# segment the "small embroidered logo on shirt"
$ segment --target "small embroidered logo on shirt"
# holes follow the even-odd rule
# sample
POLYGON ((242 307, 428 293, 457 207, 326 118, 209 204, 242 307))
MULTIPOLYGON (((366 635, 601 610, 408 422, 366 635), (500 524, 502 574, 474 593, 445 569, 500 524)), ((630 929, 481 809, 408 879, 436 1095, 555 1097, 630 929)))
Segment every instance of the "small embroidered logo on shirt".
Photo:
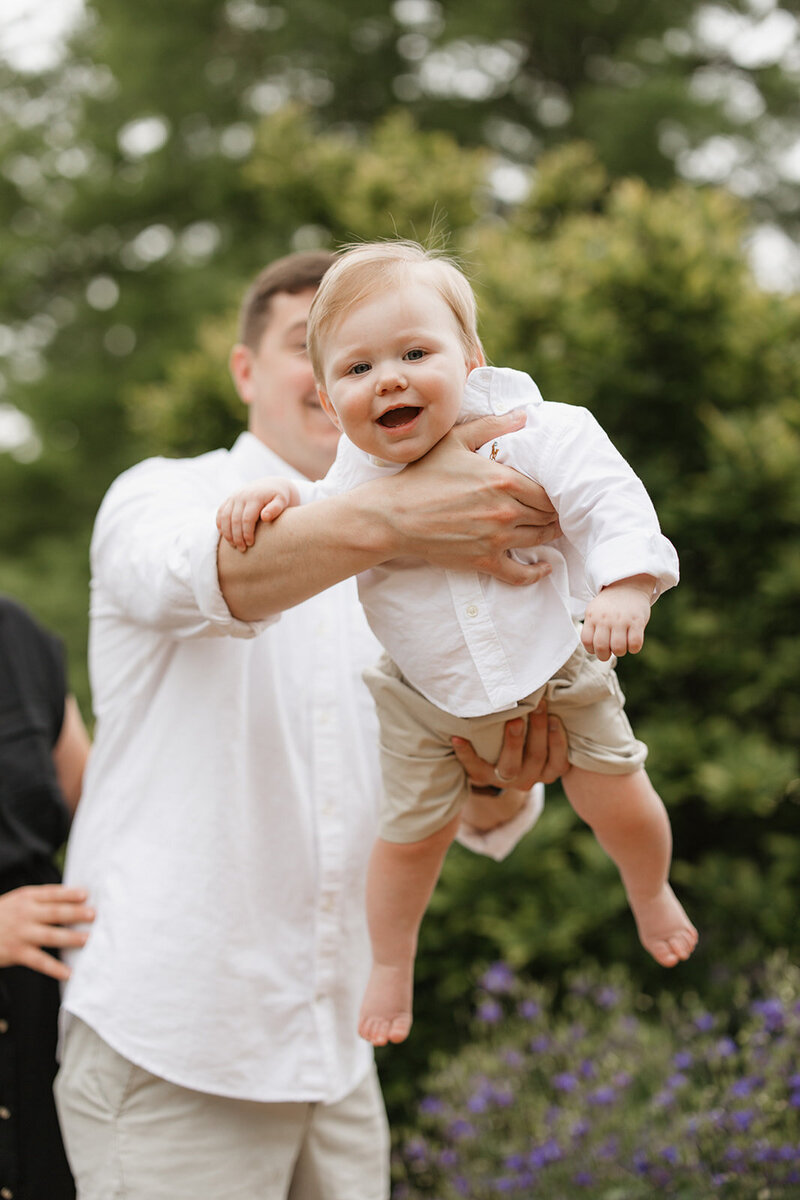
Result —
POLYGON ((492 444, 490 455, 490 461, 496 461, 499 450, 499 446, 497 441, 495 439, 492 444))

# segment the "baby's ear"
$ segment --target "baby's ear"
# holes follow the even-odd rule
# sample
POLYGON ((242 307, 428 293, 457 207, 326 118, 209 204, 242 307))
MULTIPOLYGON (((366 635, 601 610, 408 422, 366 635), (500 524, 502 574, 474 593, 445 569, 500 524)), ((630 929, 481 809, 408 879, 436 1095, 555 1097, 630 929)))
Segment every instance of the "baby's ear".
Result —
POLYGON ((342 431, 343 427, 333 406, 328 396, 322 389, 318 387, 317 391, 320 402, 323 409, 338 429, 342 431))
POLYGON ((471 354, 467 364, 468 371, 471 371, 479 367, 482 367, 486 365, 485 355, 481 346, 479 346, 471 354))

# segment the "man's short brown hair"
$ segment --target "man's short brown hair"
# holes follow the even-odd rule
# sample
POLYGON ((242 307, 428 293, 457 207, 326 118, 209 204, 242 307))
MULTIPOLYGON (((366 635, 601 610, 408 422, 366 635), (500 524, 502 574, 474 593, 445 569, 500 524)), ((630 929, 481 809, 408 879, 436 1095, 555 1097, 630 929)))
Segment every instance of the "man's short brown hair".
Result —
POLYGON ((337 257, 331 252, 324 249, 291 254, 274 261, 260 272, 249 288, 241 305, 239 317, 239 341, 256 352, 269 318, 272 297, 281 293, 295 294, 318 287, 324 274, 337 257))

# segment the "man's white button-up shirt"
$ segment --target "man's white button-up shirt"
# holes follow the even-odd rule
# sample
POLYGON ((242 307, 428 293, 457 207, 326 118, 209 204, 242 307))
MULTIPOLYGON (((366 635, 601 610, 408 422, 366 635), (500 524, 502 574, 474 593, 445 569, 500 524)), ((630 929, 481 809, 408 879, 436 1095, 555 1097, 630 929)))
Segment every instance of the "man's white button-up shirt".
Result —
POLYGON ((363 906, 366 865, 375 830, 379 782, 373 704, 359 673, 380 654, 356 598, 355 581, 349 580, 284 613, 277 624, 237 623, 225 605, 217 582, 215 509, 228 494, 265 473, 296 474, 253 436, 245 433, 232 449, 182 461, 150 460, 125 473, 111 488, 98 515, 92 546, 90 665, 97 726, 83 795, 70 840, 65 880, 88 887, 97 916, 86 947, 68 955, 74 971, 63 998, 67 1012, 76 1014, 122 1055, 160 1077, 200 1091, 262 1101, 334 1101, 349 1093, 368 1070, 372 1050, 357 1035, 357 1015, 371 960, 363 906))
MULTIPOLYGON (((579 642, 574 619, 582 615, 586 602, 606 585, 634 574, 650 574, 658 581, 653 598, 678 582, 678 558, 673 546, 662 534, 654 507, 642 483, 590 413, 582 407, 544 402, 534 382, 526 374, 506 368, 482 367, 469 374, 459 420, 525 407, 527 425, 481 448, 480 453, 519 470, 543 485, 558 512, 564 536, 537 551, 515 552, 522 561, 548 561, 552 567, 551 576, 528 588, 515 588, 490 576, 438 570, 418 559, 395 559, 359 576, 359 594, 372 630, 413 686, 441 709, 465 717, 504 711, 545 683, 568 658, 579 642)), ((383 463, 369 456, 342 437, 335 463, 323 482, 300 486, 303 501, 350 489, 363 481, 402 469, 402 465, 383 463)))

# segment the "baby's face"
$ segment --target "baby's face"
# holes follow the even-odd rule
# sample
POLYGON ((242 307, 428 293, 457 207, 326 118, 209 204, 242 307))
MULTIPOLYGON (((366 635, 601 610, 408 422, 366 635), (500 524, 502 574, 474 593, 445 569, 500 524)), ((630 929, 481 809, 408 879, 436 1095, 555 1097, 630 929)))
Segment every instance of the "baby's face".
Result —
POLYGON ((457 418, 467 374, 479 361, 468 361, 454 314, 433 285, 409 279, 362 301, 346 313, 327 334, 323 346, 324 387, 319 390, 323 405, 351 441, 368 453, 388 462, 407 463, 420 458, 446 434, 457 418))

